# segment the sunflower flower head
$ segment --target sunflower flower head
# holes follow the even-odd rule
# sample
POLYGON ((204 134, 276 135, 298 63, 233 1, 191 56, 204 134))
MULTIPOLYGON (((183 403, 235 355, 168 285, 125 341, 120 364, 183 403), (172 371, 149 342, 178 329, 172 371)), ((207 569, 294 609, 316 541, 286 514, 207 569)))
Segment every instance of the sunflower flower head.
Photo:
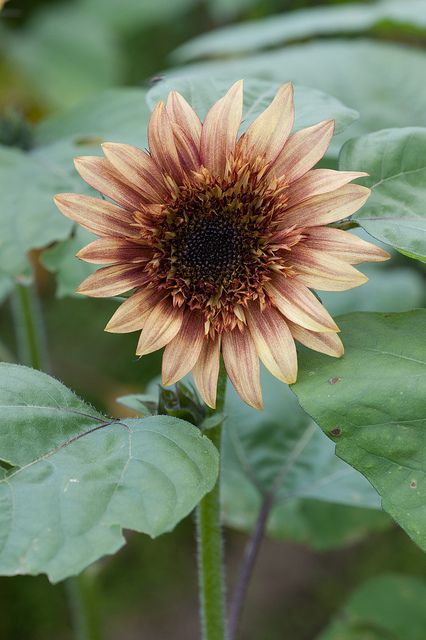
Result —
POLYGON ((105 330, 118 333, 141 331, 136 353, 141 356, 164 347, 162 370, 163 385, 171 385, 191 371, 204 402, 214 408, 221 352, 227 372, 242 400, 259 409, 262 405, 259 371, 259 357, 270 372, 284 382, 294 383, 298 374, 295 340, 310 348, 338 358, 344 353, 336 324, 311 290, 344 290, 361 285, 368 279, 351 265, 365 261, 381 261, 390 257, 381 249, 347 232, 327 226, 356 212, 368 198, 369 189, 350 182, 367 174, 311 168, 323 157, 333 134, 334 122, 329 120, 291 134, 294 120, 293 85, 283 85, 268 108, 237 138, 242 116, 243 89, 241 80, 211 107, 203 123, 179 93, 170 92, 166 104, 159 102, 151 117, 148 130, 149 152, 124 144, 103 144, 104 157, 80 157, 74 162, 82 178, 109 200, 74 194, 61 194, 54 198, 61 212, 100 237, 77 254, 83 261, 105 265, 81 283, 78 292, 95 297, 109 297, 132 291, 132 295, 120 305, 105 330))

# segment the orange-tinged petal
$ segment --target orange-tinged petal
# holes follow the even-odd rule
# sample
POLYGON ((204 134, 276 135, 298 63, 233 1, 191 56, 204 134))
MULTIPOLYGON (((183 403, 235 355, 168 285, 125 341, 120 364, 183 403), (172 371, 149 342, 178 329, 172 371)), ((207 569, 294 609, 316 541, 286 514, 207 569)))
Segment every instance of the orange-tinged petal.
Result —
POLYGON ((92 242, 77 253, 77 257, 87 262, 97 264, 112 264, 136 262, 145 262, 150 260, 153 252, 151 248, 138 244, 129 242, 127 239, 106 237, 92 242))
POLYGON ((265 287, 269 297, 273 303, 285 317, 298 324, 313 331, 332 332, 338 331, 338 327, 328 312, 309 289, 301 283, 277 273, 272 276, 270 283, 266 283, 265 287))
POLYGON ((362 206, 366 201, 370 194, 370 189, 356 184, 349 184, 334 191, 310 198, 303 202, 288 209, 282 214, 282 218, 277 227, 278 229, 291 227, 295 226, 299 227, 308 227, 323 226, 350 216, 362 206))
POLYGON ((164 296, 164 292, 153 287, 148 286, 135 293, 121 304, 115 312, 106 326, 105 331, 116 333, 128 333, 142 329, 146 319, 151 311, 161 300, 164 296))
POLYGON ((272 102, 256 119, 249 127, 240 139, 237 146, 242 153, 246 158, 261 156, 268 162, 274 161, 282 149, 293 127, 294 121, 293 87, 290 82, 281 86, 272 102))
POLYGON ((159 102, 156 106, 151 116, 148 127, 148 139, 151 154, 157 165, 162 171, 172 177, 175 182, 180 183, 183 175, 181 166, 176 146, 176 142, 173 130, 174 128, 167 111, 164 102, 159 102))
POLYGON ((334 132, 334 120, 327 120, 313 126, 300 130, 291 136, 276 159, 271 168, 277 177, 285 176, 286 181, 290 183, 296 180, 306 173, 322 158, 330 143, 334 132))
POLYGON ((364 172, 351 172, 337 171, 329 169, 312 169, 296 181, 291 184, 288 190, 288 194, 287 207, 291 207, 312 197, 333 191, 344 186, 353 180, 368 175, 364 172))
POLYGON ((342 230, 326 227, 315 227, 309 230, 307 238, 303 241, 305 246, 335 255, 340 259, 351 264, 357 264, 363 262, 374 262, 385 261, 391 257, 385 250, 350 233, 342 230))
POLYGON ((253 302, 248 304, 245 312, 250 333, 254 341, 257 353, 265 366, 273 375, 282 381, 290 384, 295 382, 297 377, 297 356, 294 341, 284 318, 280 312, 273 307, 267 307, 262 311, 258 303, 253 302))
POLYGON ((236 139, 242 116, 243 96, 243 81, 238 81, 229 89, 225 96, 216 102, 211 108, 207 114, 202 126, 200 149, 202 162, 212 174, 220 177, 224 175, 227 161, 229 157, 235 150, 236 139))
POLYGON ((177 124, 181 129, 187 133, 198 150, 200 149, 200 144, 202 125, 198 116, 182 95, 175 91, 172 91, 168 97, 166 108, 171 121, 177 124))
POLYGON ((200 354, 205 337, 204 326, 205 320, 201 313, 187 311, 184 315, 183 321, 179 331, 175 337, 168 343, 163 354, 162 367, 162 383, 167 386, 173 384, 190 372, 195 365, 200 354))
POLYGON ((113 200, 120 205, 132 211, 137 210, 145 201, 142 193, 138 191, 137 187, 133 185, 129 185, 123 177, 112 165, 107 159, 96 156, 82 156, 74 159, 74 163, 77 171, 84 180, 92 187, 113 200))
POLYGON ((205 403, 210 407, 214 409, 216 405, 217 384, 220 366, 220 353, 221 339, 219 334, 215 339, 205 336, 199 356, 195 365, 192 370, 192 374, 196 385, 205 403))
POLYGON ((151 156, 144 151, 128 144, 108 143, 103 143, 102 148, 108 160, 125 179, 135 185, 144 195, 147 202, 152 203, 158 203, 163 201, 168 195, 168 191, 164 182, 161 172, 151 156))
POLYGON ((183 318, 183 311, 181 308, 173 307, 172 302, 167 298, 158 303, 151 311, 146 320, 137 346, 136 355, 141 356, 153 352, 163 347, 171 341, 177 334, 182 324, 183 318))
POLYGON ((248 329, 241 331, 237 327, 229 332, 225 332, 222 337, 222 349, 225 366, 230 379, 233 385, 240 396, 246 403, 260 410, 263 406, 260 379, 260 374, 259 361, 254 342, 248 330, 248 329))
POLYGON ((313 332, 298 325, 291 322, 289 322, 289 327, 294 339, 310 349, 324 353, 330 356, 340 358, 344 353, 344 347, 339 337, 336 333, 325 333, 313 332))
POLYGON ((298 274, 295 279, 311 288, 320 290, 331 291, 341 291, 353 288, 361 285, 368 281, 368 278, 349 264, 328 253, 305 247, 299 246, 291 252, 291 263, 295 268, 298 274))
POLYGON ((137 264, 120 264, 101 268, 84 280, 76 290, 79 293, 94 297, 106 297, 115 296, 130 290, 145 283, 146 277, 143 267, 137 264))
POLYGON ((99 236, 113 236, 117 235, 122 237, 126 236, 133 237, 141 233, 132 227, 133 217, 128 211, 106 201, 93 197, 70 193, 57 194, 54 199, 55 203, 61 212, 67 217, 73 220, 85 228, 99 236))

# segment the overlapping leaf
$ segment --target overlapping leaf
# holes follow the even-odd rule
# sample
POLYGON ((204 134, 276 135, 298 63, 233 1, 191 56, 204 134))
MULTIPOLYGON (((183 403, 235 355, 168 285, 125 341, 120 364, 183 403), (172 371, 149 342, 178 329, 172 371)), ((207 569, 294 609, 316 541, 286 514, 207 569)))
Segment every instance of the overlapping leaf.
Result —
POLYGON ((302 406, 318 423, 326 434, 336 442, 336 452, 344 460, 366 476, 381 495, 383 508, 400 524, 419 546, 426 550, 426 444, 425 437, 426 415, 426 344, 425 339, 426 310, 389 314, 377 313, 360 313, 347 315, 338 319, 346 352, 340 361, 309 351, 300 355, 300 371, 297 383, 292 387, 302 406))
POLYGON ((113 553, 124 544, 122 528, 129 528, 155 536, 170 530, 191 511, 204 494, 212 488, 218 472, 218 453, 209 440, 190 424, 174 418, 158 416, 146 419, 108 420, 81 400, 59 382, 42 373, 15 365, 0 364, 0 459, 5 465, 0 466, 0 573, 7 575, 47 573, 52 582, 77 573, 103 555, 113 553))
POLYGON ((415 258, 426 261, 426 128, 413 127, 380 131, 348 141, 343 147, 340 159, 340 168, 358 169, 367 172, 370 176, 363 182, 372 189, 372 194, 363 208, 353 216, 370 234, 415 258))

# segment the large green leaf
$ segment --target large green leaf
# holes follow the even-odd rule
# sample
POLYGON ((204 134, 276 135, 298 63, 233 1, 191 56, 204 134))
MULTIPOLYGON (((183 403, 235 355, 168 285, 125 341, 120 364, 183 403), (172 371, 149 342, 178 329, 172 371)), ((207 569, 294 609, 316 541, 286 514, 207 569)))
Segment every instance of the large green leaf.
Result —
MULTIPOLYGON (((173 77, 161 81, 147 92, 147 102, 151 110, 159 100, 164 100, 170 91, 177 90, 187 98, 202 120, 214 102, 224 95, 230 86, 229 80, 211 77, 173 77)), ((295 88, 295 96, 296 114, 295 129, 303 128, 318 122, 322 119, 334 118, 336 122, 336 132, 340 133, 355 121, 360 116, 357 112, 344 105, 338 100, 318 90, 300 86, 295 88)), ((279 83, 252 78, 247 78, 244 87, 244 111, 241 132, 248 128, 251 122, 270 104, 280 85, 279 83)))
POLYGON ((206 77, 220 77, 230 83, 240 78, 259 77, 276 82, 290 81, 318 89, 337 98, 347 105, 359 111, 361 117, 340 137, 340 145, 344 139, 388 127, 426 126, 426 85, 418 79, 423 78, 426 61, 425 52, 396 45, 363 40, 328 40, 290 46, 284 49, 239 59, 208 62, 191 65, 168 72, 168 75, 200 75, 206 77))
POLYGON ((415 257, 426 260, 426 128, 403 128, 380 131, 348 141, 343 147, 340 159, 340 167, 364 170, 370 175, 363 183, 372 188, 372 195, 362 209, 353 216, 371 235, 415 257))
POLYGON ((380 494, 383 508, 401 525, 419 546, 426 549, 426 448, 425 444, 426 408, 426 343, 425 339, 426 309, 392 314, 376 313, 360 313, 347 315, 338 319, 346 352, 342 359, 337 360, 309 351, 304 351, 300 356, 300 371, 297 383, 292 387, 302 406, 318 423, 326 434, 336 442, 336 452, 344 460, 366 476, 380 494))
POLYGON ((182 45, 174 54, 174 58, 183 62, 202 57, 226 56, 278 46, 287 42, 304 39, 314 36, 336 35, 350 33, 365 32, 384 20, 389 23, 426 27, 426 7, 423 0, 407 0, 403 2, 393 0, 370 4, 355 3, 337 6, 314 7, 272 16, 266 18, 224 27, 204 34, 182 45))
POLYGON ((352 540, 369 527, 383 525, 385 519, 375 512, 370 518, 370 511, 378 507, 378 495, 364 478, 335 456, 333 445, 300 407, 296 399, 287 386, 263 371, 262 381, 265 409, 259 412, 243 404, 233 389, 229 387, 226 405, 227 420, 223 443, 223 509, 225 522, 231 526, 250 531, 253 526, 259 511, 262 498, 272 492, 275 498, 268 529, 271 534, 278 537, 287 537, 309 543, 314 546, 324 548, 352 540), (355 509, 358 513, 351 519, 356 528, 352 531, 344 524, 340 527, 322 527, 320 536, 316 536, 320 511, 324 507, 325 518, 333 514, 339 521, 348 509, 340 506, 369 507, 369 510, 355 509))
POLYGON ((421 579, 403 575, 389 574, 373 578, 362 585, 353 593, 335 621, 331 623, 330 627, 319 636, 318 640, 424 640, 426 625, 426 581, 421 579))
POLYGON ((218 454, 212 443, 190 424, 178 419, 162 416, 143 419, 109 420, 86 404, 55 379, 36 371, 15 365, 0 364, 0 459, 13 467, 9 470, 0 467, 0 573, 7 575, 47 573, 52 582, 77 573, 103 555, 114 553, 124 544, 122 529, 129 528, 155 536, 170 530, 189 513, 215 482, 218 470, 218 454))
POLYGON ((192 7, 196 2, 196 0, 162 0, 144 0, 140 1, 130 0, 121 0, 118 2, 115 0, 79 0, 85 13, 107 25, 115 31, 120 30, 127 32, 137 30, 146 29, 156 24, 166 21, 170 21, 173 17, 186 11, 192 7))

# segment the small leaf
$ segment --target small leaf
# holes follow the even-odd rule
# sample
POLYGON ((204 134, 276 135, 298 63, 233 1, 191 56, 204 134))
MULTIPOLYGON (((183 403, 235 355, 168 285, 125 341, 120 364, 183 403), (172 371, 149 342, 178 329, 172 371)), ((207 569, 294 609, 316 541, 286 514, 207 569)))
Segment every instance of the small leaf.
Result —
POLYGON ((370 175, 363 183, 372 188, 372 195, 362 209, 353 216, 364 228, 370 234, 415 258, 426 259, 426 128, 404 128, 379 131, 347 142, 343 147, 340 159, 340 168, 345 169, 349 168, 366 172, 370 175))
POLYGON ((426 343, 424 339, 426 316, 425 309, 401 313, 359 313, 343 316, 337 320, 345 347, 345 355, 340 361, 306 350, 299 356, 300 370, 297 383, 292 387, 301 405, 318 423, 327 435, 335 440, 337 454, 366 477, 381 495, 383 508, 399 523, 420 547, 426 550, 426 450, 424 436, 426 424, 425 414, 426 380, 426 343), (329 381, 337 379, 340 383, 331 385, 329 381))
POLYGON ((144 419, 108 420, 81 400, 55 379, 37 371, 15 365, 0 364, 0 459, 13 466, 0 480, 0 574, 7 575, 46 573, 53 582, 78 573, 101 556, 116 552, 124 543, 122 529, 126 528, 156 536, 170 530, 189 513, 214 484, 218 471, 218 452, 209 440, 190 424, 167 416, 155 416, 144 419))

